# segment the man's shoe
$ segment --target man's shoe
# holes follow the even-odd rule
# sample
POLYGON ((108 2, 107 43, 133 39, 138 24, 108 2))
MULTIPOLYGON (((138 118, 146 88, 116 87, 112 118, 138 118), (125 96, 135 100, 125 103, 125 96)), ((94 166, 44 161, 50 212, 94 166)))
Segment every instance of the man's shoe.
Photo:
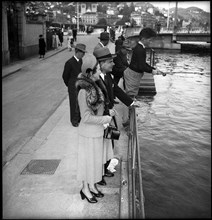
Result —
POLYGON ((111 171, 107 170, 104 175, 106 177, 113 177, 114 175, 111 171))
POLYGON ((72 123, 72 126, 77 127, 78 127, 79 124, 77 123, 72 123))
POLYGON ((102 185, 106 185, 106 182, 102 176, 102 180, 99 182, 97 182, 97 184, 102 185))

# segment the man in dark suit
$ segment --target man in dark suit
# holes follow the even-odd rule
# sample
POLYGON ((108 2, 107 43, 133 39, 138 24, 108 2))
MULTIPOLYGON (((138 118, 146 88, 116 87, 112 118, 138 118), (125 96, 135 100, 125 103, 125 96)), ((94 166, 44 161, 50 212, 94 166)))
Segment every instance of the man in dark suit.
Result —
POLYGON ((77 97, 75 85, 76 80, 78 75, 81 71, 82 61, 82 59, 86 51, 86 46, 83 44, 77 44, 75 47, 75 55, 71 58, 65 63, 64 69, 62 77, 66 86, 68 87, 69 100, 70 106, 70 120, 73 126, 76 127, 77 127, 80 120, 80 115, 78 109, 77 111, 77 107, 76 103, 77 97))
MULTIPOLYGON (((116 112, 113 108, 114 106, 114 96, 115 96, 121 100, 127 107, 132 106, 136 104, 131 97, 128 96, 115 82, 111 74, 114 65, 113 60, 113 58, 117 55, 112 55, 107 47, 103 47, 94 51, 94 55, 99 63, 101 72, 100 77, 100 83, 101 81, 106 89, 106 90, 108 98, 108 103, 107 105, 109 110, 104 113, 113 116, 115 116, 116 112)), ((107 168, 110 162, 110 160, 108 160, 104 167, 105 169, 105 176, 110 177, 114 176, 114 174, 110 172, 107 168)), ((111 143, 105 143, 109 145, 106 148, 108 152, 110 152, 110 148, 114 148, 114 143, 107 139, 103 140, 106 142, 110 141, 109 142, 111 143)), ((97 184, 103 185, 107 185, 103 177, 102 180, 97 184)), ((110 156, 107 157, 111 157, 111 154, 110 156)))
POLYGON ((110 37, 108 32, 102 32, 101 34, 100 32, 100 37, 97 37, 101 40, 100 41, 94 48, 93 55, 95 51, 95 50, 99 49, 108 45, 110 37))
POLYGON ((117 55, 113 60, 114 64, 112 74, 114 77, 114 81, 118 84, 121 77, 122 79, 123 75, 123 74, 125 70, 129 65, 127 57, 127 54, 132 50, 126 41, 120 46, 120 47, 119 51, 116 53, 117 55))
POLYGON ((152 67, 147 63, 146 62, 146 48, 144 47, 148 46, 151 41, 156 37, 156 33, 153 29, 149 28, 143 28, 139 34, 139 40, 137 44, 133 49, 132 57, 129 66, 124 72, 124 77, 126 89, 125 89, 127 94, 132 97, 136 97, 138 93, 140 84, 140 82, 145 72, 152 74, 158 74, 159 70, 156 68, 152 67))

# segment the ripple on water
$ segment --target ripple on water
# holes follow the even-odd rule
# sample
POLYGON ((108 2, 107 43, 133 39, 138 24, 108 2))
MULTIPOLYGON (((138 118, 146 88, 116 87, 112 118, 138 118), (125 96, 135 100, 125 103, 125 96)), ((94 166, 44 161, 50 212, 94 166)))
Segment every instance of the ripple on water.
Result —
POLYGON ((211 132, 210 119, 211 115, 210 92, 210 57, 187 54, 158 54, 160 58, 157 64, 158 68, 164 71, 173 72, 165 77, 159 75, 154 76, 157 93, 151 100, 144 97, 139 99, 143 106, 137 110, 138 116, 138 129, 141 157, 141 162, 144 194, 145 198, 145 213, 147 218, 207 218, 211 216, 211 132))

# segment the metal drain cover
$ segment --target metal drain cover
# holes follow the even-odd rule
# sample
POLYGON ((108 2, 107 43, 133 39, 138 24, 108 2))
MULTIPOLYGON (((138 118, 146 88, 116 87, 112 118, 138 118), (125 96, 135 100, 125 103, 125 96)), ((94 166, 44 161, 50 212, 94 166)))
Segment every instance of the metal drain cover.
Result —
POLYGON ((21 175, 41 174, 52 175, 54 174, 61 160, 31 160, 27 166, 24 169, 21 173, 21 175))

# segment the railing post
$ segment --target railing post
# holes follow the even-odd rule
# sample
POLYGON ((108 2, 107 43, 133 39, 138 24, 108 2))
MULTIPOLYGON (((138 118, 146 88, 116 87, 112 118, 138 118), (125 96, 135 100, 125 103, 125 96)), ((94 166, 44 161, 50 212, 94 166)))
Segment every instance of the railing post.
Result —
POLYGON ((132 187, 131 196, 129 200, 130 202, 131 200, 131 204, 129 204, 130 210, 133 213, 129 216, 132 218, 140 218, 144 219, 145 218, 144 207, 142 183, 141 170, 140 157, 139 144, 137 126, 136 110, 134 107, 130 109, 130 127, 128 144, 129 153, 128 157, 129 171, 129 195, 130 193, 130 187, 132 187), (137 199, 136 197, 136 183, 138 183, 138 188, 139 194, 137 199), (139 212, 137 215, 137 208, 136 204, 138 200, 139 202, 139 212), (136 181, 136 171, 138 176, 138 181, 136 181), (137 170, 136 168, 136 163, 138 168, 137 170))

